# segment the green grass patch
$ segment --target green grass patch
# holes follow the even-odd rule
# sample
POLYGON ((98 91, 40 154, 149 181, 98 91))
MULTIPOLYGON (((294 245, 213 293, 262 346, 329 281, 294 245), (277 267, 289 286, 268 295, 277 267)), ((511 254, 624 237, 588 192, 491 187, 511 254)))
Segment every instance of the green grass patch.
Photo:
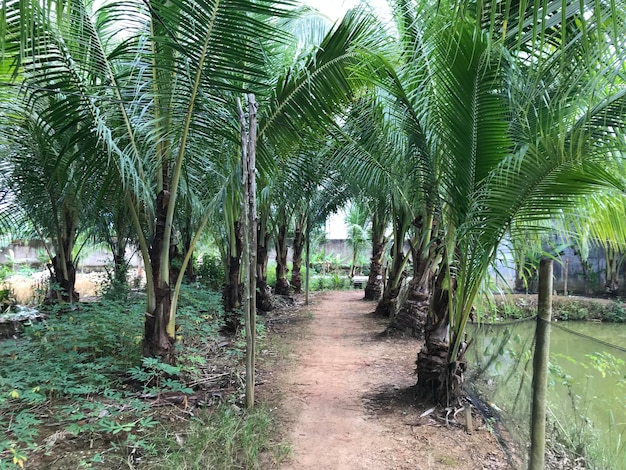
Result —
POLYGON ((165 441, 167 449, 163 458, 157 460, 152 468, 165 470, 176 469, 257 469, 261 468, 261 454, 266 453, 275 463, 282 460, 289 455, 289 447, 282 445, 272 445, 273 430, 271 412, 265 407, 258 407, 245 412, 234 405, 223 403, 217 409, 204 411, 199 417, 194 418, 184 433, 176 433, 165 441))
MULTIPOLYGON (((67 468, 152 468, 150 462, 163 463, 163 468, 256 468, 259 453, 269 447, 270 425, 269 411, 261 409, 248 413, 235 411, 234 399, 228 393, 213 395, 204 391, 220 387, 237 390, 241 380, 244 341, 240 338, 224 338, 219 332, 224 320, 220 294, 201 288, 186 286, 181 294, 177 319, 177 365, 171 366, 151 358, 141 358, 144 311, 144 301, 140 296, 125 302, 108 301, 76 304, 74 310, 51 309, 46 321, 26 326, 22 336, 0 341, 0 426, 0 468, 44 468, 57 457, 58 442, 71 442, 72 452, 80 456, 62 463, 67 468), (193 411, 198 417, 189 421, 190 414, 185 402, 170 406, 161 399, 165 396, 189 397, 207 396, 193 411), (185 446, 174 445, 176 434, 184 437, 185 446), (216 455, 206 447, 223 448, 216 455), (194 467, 192 462, 207 463, 194 467)), ((264 329, 260 323, 259 332, 263 337, 264 329)))

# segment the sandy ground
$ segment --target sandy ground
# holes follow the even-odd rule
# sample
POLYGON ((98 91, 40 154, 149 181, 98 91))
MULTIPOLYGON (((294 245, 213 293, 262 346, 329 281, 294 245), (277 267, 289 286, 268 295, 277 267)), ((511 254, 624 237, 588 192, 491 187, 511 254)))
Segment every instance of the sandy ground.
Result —
POLYGON ((401 469, 421 470, 434 469, 510 469, 504 454, 493 436, 478 419, 473 425, 477 428, 469 435, 461 423, 443 420, 446 410, 438 410, 424 417, 420 417, 428 407, 416 403, 413 390, 415 382, 414 368, 419 342, 413 339, 391 339, 380 335, 385 326, 385 321, 372 316, 375 303, 362 301, 363 291, 341 291, 318 294, 311 305, 302 312, 307 320, 295 326, 283 328, 282 333, 292 345, 294 359, 272 378, 272 387, 263 392, 270 402, 277 403, 286 430, 286 438, 292 445, 292 457, 280 468, 284 470, 401 469))

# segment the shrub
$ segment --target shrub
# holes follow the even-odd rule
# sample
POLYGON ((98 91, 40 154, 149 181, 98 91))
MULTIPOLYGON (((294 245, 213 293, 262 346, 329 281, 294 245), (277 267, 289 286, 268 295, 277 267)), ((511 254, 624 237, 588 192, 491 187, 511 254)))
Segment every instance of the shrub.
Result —
POLYGON ((196 273, 200 282, 209 289, 216 291, 220 291, 223 286, 225 278, 225 270, 224 265, 221 259, 217 254, 211 253, 205 253, 200 256, 196 269, 196 273))

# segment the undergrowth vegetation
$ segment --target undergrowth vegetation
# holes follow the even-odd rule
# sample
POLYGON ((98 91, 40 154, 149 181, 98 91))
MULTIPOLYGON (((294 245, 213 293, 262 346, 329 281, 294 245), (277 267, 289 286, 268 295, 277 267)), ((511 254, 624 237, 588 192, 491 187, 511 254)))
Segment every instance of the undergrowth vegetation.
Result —
MULTIPOLYGON (((555 296, 552 303, 552 315, 553 319, 565 321, 585 321, 589 320, 616 323, 626 322, 626 304, 620 299, 611 300, 587 298, 565 297, 555 296)), ((481 321, 513 320, 531 317, 536 315, 537 307, 536 297, 528 296, 497 296, 493 298, 479 299, 475 306, 478 317, 481 321)))
POLYGON ((73 310, 50 309, 46 320, 26 327, 22 336, 0 340, 0 426, 4 431, 0 436, 0 468, 218 468, 257 468, 259 454, 267 445, 271 418, 268 410, 261 408, 250 413, 240 411, 238 405, 244 341, 239 337, 224 337, 220 334, 223 318, 220 294, 187 286, 181 295, 177 330, 178 361, 175 367, 151 358, 140 358, 144 309, 141 297, 125 302, 107 301, 77 304, 73 310))

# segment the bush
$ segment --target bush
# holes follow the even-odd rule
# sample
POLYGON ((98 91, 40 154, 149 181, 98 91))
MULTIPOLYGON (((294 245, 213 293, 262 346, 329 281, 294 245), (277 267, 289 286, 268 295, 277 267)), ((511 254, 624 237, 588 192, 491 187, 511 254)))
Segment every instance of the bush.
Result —
POLYGON ((209 253, 205 253, 200 256, 196 269, 196 273, 199 281, 205 286, 214 291, 220 291, 223 286, 225 278, 225 270, 224 265, 221 259, 217 254, 209 253))
POLYGON ((105 266, 105 276, 100 285, 100 294, 103 300, 118 301, 126 301, 131 291, 128 279, 129 264, 125 263, 122 265, 109 265, 105 266))
MULTIPOLYGON (((164 392, 190 393, 193 385, 203 378, 207 351, 216 351, 222 312, 220 294, 184 286, 179 301, 177 328, 178 364, 171 366, 150 358, 141 359, 141 345, 145 304, 138 299, 124 302, 103 301, 76 304, 75 308, 63 315, 50 314, 46 320, 26 327, 21 337, 0 342, 0 428, 0 468, 18 468, 10 462, 18 462, 28 467, 36 456, 46 451, 50 424, 61 433, 71 434, 74 447, 88 450, 83 458, 92 458, 93 463, 106 461, 108 469, 120 459, 125 462, 131 451, 145 458, 162 452, 149 438, 148 431, 158 425, 151 403, 140 395, 157 396, 164 392), (94 441, 101 442, 93 450, 90 446, 94 441), (40 406, 46 413, 34 412, 40 406)), ((83 468, 76 462, 66 464, 67 468, 83 468)))

